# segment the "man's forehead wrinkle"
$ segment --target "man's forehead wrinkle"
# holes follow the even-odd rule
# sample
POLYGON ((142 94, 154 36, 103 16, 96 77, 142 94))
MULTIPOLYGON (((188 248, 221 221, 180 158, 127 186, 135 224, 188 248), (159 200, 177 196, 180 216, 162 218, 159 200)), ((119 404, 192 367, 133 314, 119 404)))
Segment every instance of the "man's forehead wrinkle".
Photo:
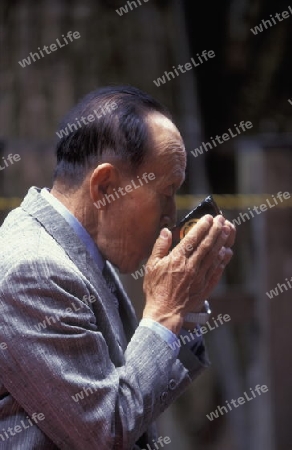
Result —
POLYGON ((174 149, 176 150, 170 154, 174 153, 173 154, 173 155, 175 159, 178 163, 179 164, 181 164, 182 161, 183 163, 184 172, 186 169, 187 159, 185 149, 180 147, 176 149, 174 149))
POLYGON ((172 184, 174 183, 178 185, 182 185, 185 180, 185 172, 181 167, 177 167, 177 166, 173 168, 173 170, 168 173, 165 177, 166 182, 168 182, 172 184))
POLYGON ((169 140, 166 142, 160 142, 159 145, 149 147, 150 152, 149 156, 152 161, 159 159, 162 163, 162 158, 164 164, 169 164, 174 161, 182 166, 182 163, 185 171, 187 161, 186 154, 184 146, 182 142, 175 141, 169 142, 169 140))
POLYGON ((157 174, 164 178, 164 182, 179 184, 184 180, 187 161, 185 146, 181 135, 174 124, 163 116, 148 116, 148 121, 150 133, 149 135, 148 146, 149 151, 148 156, 149 157, 148 161, 153 167, 157 174))
POLYGON ((168 163, 173 165, 173 173, 185 173, 187 161, 185 150, 181 146, 177 146, 177 147, 172 146, 164 149, 163 155, 165 164, 169 164, 168 163))
POLYGON ((177 150, 181 151, 185 150, 185 147, 182 139, 179 135, 175 136, 165 135, 162 132, 161 134, 157 133, 158 134, 154 135, 154 141, 152 138, 152 146, 155 141, 155 143, 159 149, 160 150, 178 151, 177 150))
POLYGON ((185 150, 185 148, 183 142, 178 140, 170 140, 172 141, 168 141, 166 145, 166 150, 170 151, 171 152, 184 152, 185 150))
POLYGON ((169 138, 165 139, 162 138, 157 147, 159 151, 164 152, 162 153, 171 155, 175 154, 179 154, 177 155, 180 156, 185 153, 185 147, 183 142, 181 138, 177 137, 178 138, 169 138))

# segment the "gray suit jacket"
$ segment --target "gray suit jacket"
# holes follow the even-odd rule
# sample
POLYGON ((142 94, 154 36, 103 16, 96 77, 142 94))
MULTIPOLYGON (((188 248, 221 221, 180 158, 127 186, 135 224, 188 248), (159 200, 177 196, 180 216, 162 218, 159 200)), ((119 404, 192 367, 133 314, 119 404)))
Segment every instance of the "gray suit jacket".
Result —
POLYGON ((0 339, 0 449, 41 450, 57 449, 72 450, 97 450, 145 448, 148 439, 150 443, 156 436, 151 424, 188 386, 209 363, 204 350, 195 355, 185 346, 180 350, 179 358, 175 358, 171 349, 157 333, 145 327, 137 327, 137 321, 132 305, 114 272, 119 287, 120 311, 114 305, 112 296, 99 269, 78 237, 60 214, 41 196, 38 188, 33 187, 29 191, 22 204, 8 215, 0 230, 0 294, 1 316, 0 339))

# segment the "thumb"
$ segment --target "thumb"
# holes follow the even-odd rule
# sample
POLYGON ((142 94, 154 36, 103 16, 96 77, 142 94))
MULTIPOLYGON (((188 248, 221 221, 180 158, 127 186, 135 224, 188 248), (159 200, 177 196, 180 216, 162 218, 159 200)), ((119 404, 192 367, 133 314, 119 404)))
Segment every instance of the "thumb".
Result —
POLYGON ((160 233, 160 234, 155 243, 149 261, 153 262, 158 258, 160 259, 167 255, 171 246, 172 240, 172 235, 169 229, 167 228, 163 228, 160 233))

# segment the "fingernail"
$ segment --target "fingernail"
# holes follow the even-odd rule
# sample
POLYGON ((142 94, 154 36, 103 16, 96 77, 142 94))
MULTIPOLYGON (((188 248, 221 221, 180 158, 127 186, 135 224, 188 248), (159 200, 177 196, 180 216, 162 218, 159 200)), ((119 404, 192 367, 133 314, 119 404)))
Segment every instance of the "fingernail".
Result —
POLYGON ((222 226, 223 225, 225 224, 225 220, 223 216, 220 216, 218 220, 222 226))
POLYGON ((168 230, 167 228, 163 228, 160 233, 160 237, 165 238, 163 239, 168 239, 169 233, 168 235, 168 230))
POLYGON ((205 220, 210 224, 214 223, 213 222, 213 217, 209 214, 205 216, 205 220))
POLYGON ((222 259, 225 257, 226 253, 226 248, 224 247, 222 247, 218 254, 218 256, 222 259))
POLYGON ((230 230, 229 229, 227 230, 224 228, 223 227, 222 236, 224 239, 227 239, 230 233, 230 230))

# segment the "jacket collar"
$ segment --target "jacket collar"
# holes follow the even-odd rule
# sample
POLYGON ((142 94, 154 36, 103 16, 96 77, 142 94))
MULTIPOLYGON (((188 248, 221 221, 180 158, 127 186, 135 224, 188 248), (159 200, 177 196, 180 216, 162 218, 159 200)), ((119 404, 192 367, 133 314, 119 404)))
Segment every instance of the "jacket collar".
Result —
POLYGON ((113 320, 112 325, 119 331, 121 319, 124 325, 124 329, 128 342, 137 326, 137 319, 132 305, 129 299, 125 293, 120 281, 113 269, 112 265, 108 261, 107 263, 116 282, 118 287, 119 306, 119 312, 114 308, 109 300, 110 293, 108 289, 103 276, 99 268, 82 242, 68 223, 47 201, 40 193, 41 189, 36 187, 31 187, 28 192, 20 207, 37 220, 65 251, 68 256, 93 286, 98 293, 108 316, 113 320))

